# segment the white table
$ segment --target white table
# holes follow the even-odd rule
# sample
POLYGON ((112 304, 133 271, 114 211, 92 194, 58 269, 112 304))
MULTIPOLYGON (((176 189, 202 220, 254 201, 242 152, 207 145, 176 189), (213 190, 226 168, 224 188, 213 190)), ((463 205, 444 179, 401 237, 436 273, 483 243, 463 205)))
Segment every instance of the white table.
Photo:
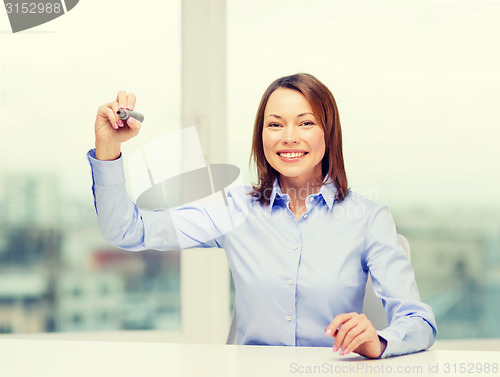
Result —
POLYGON ((384 375, 405 376, 498 376, 500 364, 500 352, 485 351, 434 350, 408 355, 378 360, 368 360, 355 355, 344 357, 339 356, 329 348, 248 346, 159 343, 84 341, 18 339, 0 338, 0 376, 11 377, 107 376, 162 377, 177 376, 216 377, 231 376, 273 377, 288 376, 378 376, 384 375), (480 367, 483 373, 478 373, 480 367))

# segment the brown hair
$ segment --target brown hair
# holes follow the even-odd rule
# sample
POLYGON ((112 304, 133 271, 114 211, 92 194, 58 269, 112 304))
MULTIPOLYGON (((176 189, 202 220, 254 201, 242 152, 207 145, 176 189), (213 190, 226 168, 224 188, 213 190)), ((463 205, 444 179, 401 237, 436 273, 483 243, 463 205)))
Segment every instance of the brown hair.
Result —
POLYGON ((251 194, 263 205, 269 205, 274 180, 279 174, 267 161, 264 154, 262 135, 264 123, 264 113, 270 95, 278 88, 287 88, 300 92, 310 104, 314 114, 324 131, 325 145, 325 154, 322 161, 322 174, 329 177, 328 183, 334 182, 337 188, 336 201, 342 201, 348 194, 347 178, 343 158, 341 129, 338 110, 334 97, 328 88, 314 76, 306 73, 298 73, 293 75, 282 77, 276 80, 267 88, 262 97, 257 112, 254 126, 251 157, 256 164, 258 175, 258 184, 254 185, 251 194))

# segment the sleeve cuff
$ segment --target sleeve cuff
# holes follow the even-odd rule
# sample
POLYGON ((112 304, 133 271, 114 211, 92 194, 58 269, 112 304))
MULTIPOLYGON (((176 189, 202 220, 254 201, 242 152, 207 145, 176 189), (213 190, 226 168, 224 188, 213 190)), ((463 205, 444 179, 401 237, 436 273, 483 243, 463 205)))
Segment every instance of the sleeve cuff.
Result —
POLYGON ((88 160, 91 166, 93 178, 95 183, 100 186, 119 185, 125 184, 125 178, 123 166, 123 161, 122 154, 120 154, 120 157, 115 160, 109 161, 104 161, 96 159, 95 154, 95 149, 91 149, 87 154, 88 160))
POLYGON ((396 343, 397 345, 399 340, 391 335, 389 331, 384 331, 388 329, 383 329, 385 330, 381 330, 377 331, 379 337, 384 339, 387 343, 386 347, 384 351, 380 356, 379 358, 385 358, 392 355, 397 354, 398 351, 396 345, 396 343))

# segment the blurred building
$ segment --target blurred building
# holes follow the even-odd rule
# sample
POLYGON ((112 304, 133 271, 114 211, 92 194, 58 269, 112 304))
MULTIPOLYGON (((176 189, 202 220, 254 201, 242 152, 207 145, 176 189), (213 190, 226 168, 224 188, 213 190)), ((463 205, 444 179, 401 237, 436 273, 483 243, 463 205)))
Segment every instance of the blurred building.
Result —
POLYGON ((110 330, 118 330, 122 328, 122 311, 124 290, 123 289, 123 281, 119 275, 110 273, 75 272, 71 273, 62 272, 58 277, 56 291, 56 322, 58 331, 110 330))
POLYGON ((160 252, 154 251, 128 252, 116 249, 104 248, 93 253, 93 265, 96 270, 111 273, 120 274, 124 284, 124 298, 122 307, 123 329, 136 330, 163 329, 176 329, 180 327, 180 252, 160 252))
MULTIPOLYGON (((78 201, 68 193, 62 193, 56 176, 48 174, 29 175, 6 174, 0 183, 0 207, 6 215, 0 218, 0 332, 28 332, 136 329, 174 329, 180 327, 180 252, 128 252, 112 247, 101 236, 96 220, 91 196, 85 201, 78 201)), ((439 208, 392 208, 398 231, 409 239, 411 247, 411 257, 422 299, 433 307, 441 338, 500 337, 500 325, 497 320, 500 309, 500 219, 495 209, 439 208)))
POLYGON ((48 306, 45 299, 48 291, 47 282, 42 273, 33 271, 29 272, 7 272, 3 271, 0 275, 0 333, 22 333, 41 332, 45 330, 48 306))
POLYGON ((466 209, 453 208, 449 209, 437 208, 433 210, 414 208, 396 212, 395 217, 398 230, 410 240, 412 262, 422 299, 432 306, 437 321, 440 337, 447 338, 463 338, 496 337, 500 336, 500 326, 497 319, 500 299, 500 218, 495 210, 486 208, 466 209))
POLYGON ((6 173, 0 184, 0 206, 6 214, 0 221, 0 332, 34 332, 135 329, 180 328, 179 253, 173 252, 166 253, 150 252, 133 253, 113 248, 102 237, 98 228, 91 195, 86 202, 79 201, 67 193, 63 194, 57 176, 45 173, 26 175, 19 173, 6 173))
POLYGON ((5 221, 12 227, 25 227, 29 226, 47 228, 58 228, 59 224, 59 220, 61 197, 59 190, 60 186, 58 178, 55 174, 47 173, 40 173, 35 174, 13 173, 4 173, 2 180, 2 192, 4 197, 3 210, 3 216, 5 221))

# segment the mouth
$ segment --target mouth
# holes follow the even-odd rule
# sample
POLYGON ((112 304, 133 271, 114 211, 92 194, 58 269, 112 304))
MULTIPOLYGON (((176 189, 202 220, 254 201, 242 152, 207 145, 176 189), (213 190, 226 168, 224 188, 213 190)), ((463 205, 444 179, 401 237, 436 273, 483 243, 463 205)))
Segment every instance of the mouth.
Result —
POLYGON ((279 156, 281 160, 286 161, 293 161, 298 160, 302 158, 308 154, 308 152, 301 151, 299 152, 277 152, 278 157, 279 156))

